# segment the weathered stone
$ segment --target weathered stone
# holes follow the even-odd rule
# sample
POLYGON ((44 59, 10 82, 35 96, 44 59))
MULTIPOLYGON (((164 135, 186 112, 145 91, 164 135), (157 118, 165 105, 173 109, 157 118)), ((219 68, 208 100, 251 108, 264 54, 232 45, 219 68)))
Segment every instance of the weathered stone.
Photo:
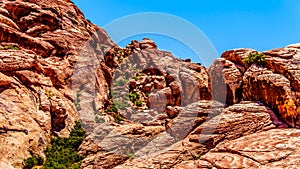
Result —
POLYGON ((227 141, 219 145, 210 152, 201 157, 202 160, 208 161, 213 164, 217 167, 226 168, 292 168, 296 168, 299 164, 299 146, 297 146, 299 142, 299 130, 295 129, 271 129, 273 130, 264 131, 256 133, 236 139, 237 140, 227 141))
POLYGON ((242 89, 243 76, 242 74, 236 66, 235 64, 234 64, 230 61, 223 58, 221 58, 216 60, 215 61, 211 66, 209 69, 211 82, 212 84, 213 98, 224 100, 226 97, 226 102, 229 106, 230 105, 237 103, 243 98, 241 98, 242 93, 241 89, 242 89), (220 72, 219 74, 216 72, 220 72), (223 91, 227 91, 226 93, 223 91))
POLYGON ((139 45, 140 49, 144 49, 151 48, 157 49, 157 44, 156 46, 155 42, 150 39, 146 38, 144 38, 140 43, 139 45))
MULTIPOLYGON (((4 168, 22 168, 22 163, 24 159, 34 155, 39 155, 44 156, 44 149, 49 145, 51 136, 59 135, 64 137, 69 135, 69 133, 74 124, 74 121, 79 119, 76 109, 73 102, 77 99, 73 97, 72 88, 73 79, 71 77, 80 64, 77 60, 81 54, 80 51, 90 39, 91 44, 101 44, 106 45, 108 49, 114 45, 105 32, 98 27, 87 22, 78 8, 70 1, 45 1, 41 0, 35 1, 13 1, 5 0, 0 2, 0 87, 0 151, 1 160, 0 168, 3 168, 2 161, 6 164, 4 168), (90 38, 93 34, 97 35, 97 38, 90 38)), ((96 106, 103 108, 103 104, 108 96, 108 88, 102 70, 96 75, 99 77, 98 86, 100 96, 95 99, 98 103, 96 106)), ((96 58, 95 50, 91 49, 90 54, 96 58)), ((103 54, 99 54, 98 59, 103 58, 103 54)))
POLYGON ((288 124, 292 126, 298 125, 300 124, 296 124, 297 114, 297 110, 295 93, 291 89, 289 80, 282 75, 273 73, 265 68, 259 67, 252 65, 244 75, 243 84, 243 100, 253 100, 258 101, 260 100, 267 105, 272 109, 288 124))
POLYGON ((191 63, 190 59, 185 60, 174 58, 170 52, 160 51, 151 39, 145 38, 141 42, 133 41, 123 49, 112 42, 104 30, 92 24, 84 18, 83 13, 69 0, 38 0, 20 1, 2 0, 0 4, 0 158, 0 168, 22 168, 22 161, 32 155, 45 156, 44 151, 53 136, 67 137, 74 123, 80 117, 87 135, 79 150, 81 155, 85 155, 81 168, 87 169, 100 168, 180 168, 184 169, 199 168, 297 168, 299 164, 299 130, 286 127, 300 127, 300 70, 299 66, 300 54, 300 44, 293 44, 286 47, 262 52, 265 56, 265 63, 261 65, 255 63, 249 64, 242 60, 255 51, 251 49, 239 49, 227 51, 207 69, 199 64, 191 63), (104 111, 112 107, 113 103, 119 110, 104 111), (97 122, 100 117, 103 121, 97 122))
MULTIPOLYGON (((242 91, 238 96, 242 95, 243 100, 248 100, 261 101, 268 106, 284 121, 291 126, 299 126, 299 117, 300 113, 299 102, 299 97, 300 69, 299 65, 300 55, 299 44, 295 44, 284 47, 263 52, 265 55, 265 62, 262 67, 256 64, 248 65, 243 61, 254 50, 248 49, 240 49, 227 51, 222 54, 222 58, 233 62, 243 75, 243 84, 242 91)), ((227 80, 226 84, 238 82, 229 78, 226 78, 227 80)), ((228 94, 226 98, 232 100, 234 97, 228 94)))

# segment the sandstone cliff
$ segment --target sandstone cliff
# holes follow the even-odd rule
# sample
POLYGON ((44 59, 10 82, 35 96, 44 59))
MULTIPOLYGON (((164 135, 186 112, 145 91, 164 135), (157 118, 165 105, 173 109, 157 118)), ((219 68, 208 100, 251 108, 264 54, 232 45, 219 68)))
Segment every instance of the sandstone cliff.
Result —
MULTIPOLYGON (((91 40, 94 44, 101 44, 109 46, 114 45, 103 30, 85 20, 82 13, 71 1, 57 0, 50 1, 46 0, 15 1, 1 0, 0 5, 0 102, 0 159, 1 163, 18 168, 22 166, 23 159, 35 154, 43 155, 43 151, 50 141, 50 137, 56 135, 67 136, 75 121, 79 117, 73 103, 74 97, 71 89, 72 83, 71 77, 75 68, 76 58, 81 47, 95 34, 98 38, 91 40)), ((102 91, 101 95, 107 95, 107 91, 102 91)), ((96 55, 96 51, 91 50, 90 53, 96 55)))
POLYGON ((0 168, 22 168, 22 160, 36 154, 44 156, 44 149, 49 145, 51 137, 68 135, 75 121, 80 119, 88 134, 79 150, 85 157, 81 167, 89 169, 96 168, 227 168, 297 168, 300 164, 300 133, 299 129, 300 105, 300 45, 296 44, 281 48, 263 52, 265 56, 265 65, 248 64, 243 60, 255 51, 251 49, 239 49, 227 51, 208 68, 173 57, 171 53, 159 50, 154 42, 147 38, 140 42, 133 41, 124 48, 120 48, 111 41, 105 31, 86 20, 83 14, 71 1, 65 0, 48 1, 42 0, 17 1, 1 0, 0 5, 0 168))
POLYGON ((117 112, 109 108, 98 117, 106 119, 93 125, 94 129, 81 146, 80 153, 86 156, 82 163, 82 168, 206 168, 289 168, 299 165, 297 149, 300 147, 296 145, 300 140, 298 136, 299 98, 295 83, 296 83, 299 59, 297 53, 300 52, 296 45, 264 52, 265 58, 265 65, 249 64, 242 60, 255 51, 251 49, 239 49, 224 52, 221 58, 216 60, 209 69, 197 64, 183 61, 172 57, 170 53, 158 50, 151 40, 145 39, 141 42, 134 41, 124 49, 114 48, 105 56, 110 64, 116 66, 111 89, 115 93, 110 96, 112 105, 119 108, 117 112), (115 124, 113 118, 106 118, 113 114, 120 114, 125 120, 115 124), (139 103, 129 98, 133 94, 137 94, 139 103), (279 72, 292 72, 289 78, 279 72), (120 103, 127 103, 124 109, 120 108, 120 103), (286 68, 277 68, 276 64, 282 64, 286 68), (288 51, 281 54, 273 55, 278 51, 288 51), (269 64, 276 60, 281 58, 280 62, 269 64), (289 57, 283 56, 294 51, 289 57), (144 49, 140 47, 148 43, 144 49), (131 70, 135 63, 135 71, 131 70), (125 99, 128 92, 129 99, 125 99))

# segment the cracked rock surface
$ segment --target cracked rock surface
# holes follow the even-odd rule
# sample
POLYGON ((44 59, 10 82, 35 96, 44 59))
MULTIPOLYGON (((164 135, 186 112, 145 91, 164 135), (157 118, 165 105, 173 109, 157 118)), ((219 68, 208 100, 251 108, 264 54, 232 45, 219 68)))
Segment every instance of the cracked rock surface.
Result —
POLYGON ((103 30, 85 19, 83 14, 70 0, 0 0, 0 169, 22 168, 22 161, 33 155, 44 156, 44 150, 50 143, 50 138, 59 136, 67 137, 75 121, 81 120, 87 135, 78 152, 85 157, 81 164, 81 169, 104 169, 108 168, 127 169, 170 169, 219 168, 223 169, 240 168, 298 168, 300 164, 300 86, 300 44, 293 44, 285 47, 262 52, 265 56, 264 64, 248 64, 243 60, 256 50, 244 48, 226 51, 208 68, 192 62, 176 58, 169 52, 163 51, 150 39, 146 38, 139 42, 134 40, 124 48, 118 47, 103 30))

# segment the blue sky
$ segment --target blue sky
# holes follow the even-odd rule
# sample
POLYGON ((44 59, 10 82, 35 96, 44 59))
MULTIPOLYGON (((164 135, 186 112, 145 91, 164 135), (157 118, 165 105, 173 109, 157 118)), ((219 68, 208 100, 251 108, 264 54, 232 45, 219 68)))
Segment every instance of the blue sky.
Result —
MULTIPOLYGON (((243 47, 252 48, 261 51, 285 46, 292 43, 300 42, 300 0, 187 0, 183 1, 171 0, 154 0, 148 1, 138 0, 128 0, 124 1, 118 0, 73 0, 85 14, 86 18, 90 20, 94 23, 102 27, 115 20, 121 17, 136 13, 149 12, 160 12, 174 15, 189 21, 202 31, 208 38, 214 46, 219 56, 225 51, 230 49, 243 47)), ((123 47, 133 39, 142 39, 142 37, 149 37, 155 40, 160 49, 164 49, 170 51, 176 56, 183 58, 192 58, 193 61, 200 62, 195 54, 184 44, 169 37, 159 35, 145 34, 144 35, 134 36, 118 43, 123 47)))

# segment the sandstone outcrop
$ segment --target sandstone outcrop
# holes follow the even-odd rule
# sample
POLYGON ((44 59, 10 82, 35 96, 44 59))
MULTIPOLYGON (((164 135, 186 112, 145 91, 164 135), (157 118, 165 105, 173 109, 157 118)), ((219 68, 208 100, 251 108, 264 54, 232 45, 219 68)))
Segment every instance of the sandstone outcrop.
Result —
MULTIPOLYGON (((158 136, 141 134, 147 130, 144 128, 140 128, 139 136, 147 138, 152 141, 140 149, 136 150, 134 158, 130 158, 127 154, 120 154, 118 158, 123 157, 123 159, 118 161, 113 161, 111 156, 106 155, 110 153, 98 149, 94 146, 93 152, 86 157, 94 162, 98 161, 110 166, 116 166, 115 168, 188 168, 188 166, 207 166, 215 166, 215 162, 210 160, 206 155, 213 151, 214 146, 234 140, 242 138, 255 133, 263 132, 278 128, 286 128, 286 125, 278 120, 273 112, 268 108, 256 102, 242 102, 224 109, 221 103, 209 101, 200 101, 189 105, 180 111, 180 115, 171 122, 169 129, 165 130, 162 129, 160 135, 157 131, 158 136), (213 114, 207 117, 207 113, 213 114), (204 119, 211 116, 211 119, 204 119), (154 137, 153 140, 149 138, 154 137)), ((110 144, 118 144, 120 148, 128 138, 117 139, 117 137, 111 140, 118 140, 110 144)), ((84 161, 84 167, 91 168, 94 166, 103 166, 96 163, 88 163, 88 161, 84 161)), ((124 126, 120 126, 120 130, 128 132, 128 129, 124 126)), ((148 140, 144 138, 143 141, 148 140)), ((216 165, 221 167, 223 165, 216 165)))
POLYGON ((104 30, 86 20, 82 12, 69 0, 37 0, 21 1, 1 0, 0 5, 0 168, 22 168, 22 161, 33 155, 44 155, 44 149, 49 146, 51 137, 68 136, 75 121, 81 120, 87 135, 78 152, 85 157, 80 168, 88 169, 101 168, 166 168, 190 169, 195 168, 297 168, 300 164, 299 158, 300 92, 300 44, 293 44, 286 47, 262 52, 265 56, 264 64, 247 64, 244 59, 256 50, 250 49, 238 49, 226 51, 208 68, 192 62, 188 59, 184 60, 176 58, 169 52, 159 50, 158 46, 150 39, 146 38, 141 41, 133 41, 123 49, 112 42, 104 30))
MULTIPOLYGON (((44 149, 49 145, 50 137, 56 135, 67 136, 78 117, 74 104, 73 94, 71 89, 72 83, 71 77, 75 68, 76 59, 81 46, 89 40, 93 34, 97 34, 98 38, 93 41, 96 44, 102 44, 108 46, 113 46, 113 42, 109 38, 104 31, 85 20, 83 15, 79 9, 70 1, 57 0, 53 1, 45 1, 41 0, 31 1, 13 1, 5 0, 0 2, 0 115, 0 164, 3 165, 17 168, 21 168, 23 160, 33 155, 43 155, 44 149)), ((96 51, 92 51, 96 56, 96 51)), ((106 91, 101 94, 106 95, 106 91)))
POLYGON ((228 77, 226 74, 226 69, 224 69, 224 77, 228 82, 225 83, 229 86, 230 92, 228 92, 228 96, 234 96, 226 100, 227 102, 232 103, 236 100, 236 96, 240 96, 240 99, 247 100, 261 101, 267 106, 268 106, 284 121, 292 127, 299 127, 299 117, 300 113, 299 102, 299 60, 300 51, 296 44, 285 47, 263 52, 265 55, 265 63, 263 67, 255 64, 248 65, 242 60, 245 58, 254 50, 250 49, 242 49, 227 51, 223 53, 222 58, 226 59, 226 62, 235 63, 228 68, 233 72, 239 70, 237 84, 234 89, 230 83, 233 83, 232 76, 228 77))
MULTIPOLYGON (((263 146, 276 148, 281 145, 279 140, 289 140, 289 134, 296 135, 297 129, 288 130, 287 127, 297 127, 297 108, 298 104, 296 88, 289 84, 294 82, 281 74, 271 70, 268 62, 273 59, 270 55, 271 51, 264 52, 266 57, 264 66, 255 64, 249 65, 242 60, 255 50, 247 49, 241 49, 224 52, 221 59, 217 59, 207 71, 202 66, 174 59, 169 54, 156 57, 157 53, 162 53, 152 46, 148 49, 140 50, 138 41, 134 41, 123 50, 131 50, 130 55, 124 57, 125 62, 115 62, 115 66, 120 65, 120 69, 116 68, 116 82, 124 71, 129 82, 111 88, 118 93, 137 93, 140 101, 146 103, 136 107, 132 101, 128 101, 128 105, 133 107, 128 111, 136 114, 120 113, 127 119, 125 123, 111 128, 103 138, 89 139, 94 148, 93 153, 87 153, 88 146, 81 146, 81 153, 88 156, 83 162, 83 168, 92 168, 96 166, 105 168, 109 167, 120 168, 190 168, 194 167, 201 168, 263 168, 285 166, 278 161, 289 159, 288 166, 298 166, 298 161, 290 158, 297 157, 297 153, 291 151, 287 154, 279 157, 274 154, 270 155, 259 148, 247 148, 247 142, 245 142, 245 149, 260 153, 259 157, 250 156, 242 152, 243 147, 235 151, 225 148, 237 145, 236 140, 247 140, 250 136, 253 142, 264 139, 266 135, 271 137, 277 130, 287 134, 269 145, 265 141, 263 146), (147 127, 154 127, 156 132, 150 134, 144 134, 147 127), (138 63, 133 71, 126 72, 134 63, 138 63), (124 147, 122 151, 112 154, 117 148, 124 147), (128 126, 131 131, 139 131, 138 134, 128 133, 128 126), (179 76, 175 73, 177 67, 180 67, 179 76), (261 162, 258 157, 268 159, 261 162), (165 63, 173 63, 174 67, 169 64, 167 68, 165 63), (196 82, 191 74, 196 76, 196 82), (185 84, 191 85, 185 89, 185 84), (224 144, 224 149, 218 147, 224 144), (143 124, 137 128, 136 124, 143 124), (184 64, 188 64, 186 70, 184 64), (118 89, 126 89, 123 92, 118 89), (186 98, 183 102, 179 100, 186 98), (201 72, 205 73, 197 76, 201 72), (109 136, 111 132, 115 134, 109 136), (198 86, 197 90, 193 89, 198 86), (134 138, 129 135, 133 134, 134 138)), ((287 57, 296 60, 291 63, 297 63, 297 55, 287 57)), ((285 69, 298 69, 298 64, 293 66, 285 69)), ((283 153, 290 149, 282 149, 283 153)), ((238 144, 244 146, 243 141, 238 144)), ((288 141, 283 144, 289 144, 288 141)))

